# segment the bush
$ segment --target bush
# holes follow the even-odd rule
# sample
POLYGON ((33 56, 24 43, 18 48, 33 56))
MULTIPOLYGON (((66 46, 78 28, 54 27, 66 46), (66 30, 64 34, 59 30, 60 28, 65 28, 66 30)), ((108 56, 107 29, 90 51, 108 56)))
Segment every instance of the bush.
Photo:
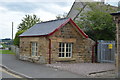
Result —
POLYGON ((19 35, 23 33, 25 30, 20 30, 22 31, 18 31, 15 36, 14 41, 14 45, 19 46, 20 39, 19 35))

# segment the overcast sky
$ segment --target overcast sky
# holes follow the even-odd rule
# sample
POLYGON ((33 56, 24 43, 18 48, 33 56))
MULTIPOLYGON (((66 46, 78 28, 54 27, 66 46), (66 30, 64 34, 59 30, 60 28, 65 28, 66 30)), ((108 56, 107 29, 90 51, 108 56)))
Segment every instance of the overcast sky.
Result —
MULTIPOLYGON (((11 31, 12 22, 14 22, 14 37, 17 30, 18 24, 21 23, 21 19, 23 19, 23 17, 27 14, 31 14, 29 15, 36 14, 42 21, 46 21, 50 20, 55 19, 58 14, 68 13, 74 1, 75 0, 58 0, 60 1, 56 0, 57 1, 53 0, 22 0, 24 1, 20 0, 0 0, 0 39, 7 38, 11 38, 12 30, 11 31)), ((115 3, 117 0, 114 2, 113 1, 113 0, 111 0, 111 4, 118 5, 115 3)))

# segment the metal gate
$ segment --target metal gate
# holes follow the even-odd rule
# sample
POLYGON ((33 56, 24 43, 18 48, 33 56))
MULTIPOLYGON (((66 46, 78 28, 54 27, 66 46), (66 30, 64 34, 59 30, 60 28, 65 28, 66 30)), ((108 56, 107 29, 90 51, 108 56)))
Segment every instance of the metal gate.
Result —
POLYGON ((115 41, 106 41, 100 40, 98 41, 97 52, 97 58, 98 62, 114 62, 115 60, 115 41))

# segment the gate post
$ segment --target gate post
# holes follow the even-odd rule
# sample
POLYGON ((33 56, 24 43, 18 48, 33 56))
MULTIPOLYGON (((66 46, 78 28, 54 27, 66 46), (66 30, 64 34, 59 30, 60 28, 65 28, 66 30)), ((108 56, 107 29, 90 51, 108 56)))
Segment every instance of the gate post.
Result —
POLYGON ((120 12, 116 12, 118 13, 111 13, 111 14, 113 17, 116 24, 116 39, 117 43, 116 48, 117 46, 116 57, 116 77, 119 78, 120 78, 120 12))

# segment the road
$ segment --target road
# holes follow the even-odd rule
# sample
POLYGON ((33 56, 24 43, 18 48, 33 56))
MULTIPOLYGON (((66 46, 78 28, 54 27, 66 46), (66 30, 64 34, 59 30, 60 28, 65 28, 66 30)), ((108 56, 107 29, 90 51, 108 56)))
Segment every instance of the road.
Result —
POLYGON ((76 74, 66 71, 55 69, 51 68, 41 64, 31 63, 32 62, 23 61, 16 59, 14 55, 7 54, 3 54, 2 57, 2 64, 15 71, 16 72, 21 73, 26 76, 33 78, 83 78, 83 76, 76 74))
MULTIPOLYGON (((23 78, 19 76, 11 73, 0 67, 0 79, 3 78, 23 78)), ((2 54, 0 52, 0 65, 2 65, 2 54)))
POLYGON ((0 79, 3 78, 23 78, 19 76, 9 72, 5 69, 4 70, 1 66, 2 66, 2 54, 0 52, 0 65, 1 65, 0 68, 0 79))
POLYGON ((1 77, 0 78, 23 78, 19 76, 9 72, 4 69, 0 67, 0 73, 2 73, 1 77))

